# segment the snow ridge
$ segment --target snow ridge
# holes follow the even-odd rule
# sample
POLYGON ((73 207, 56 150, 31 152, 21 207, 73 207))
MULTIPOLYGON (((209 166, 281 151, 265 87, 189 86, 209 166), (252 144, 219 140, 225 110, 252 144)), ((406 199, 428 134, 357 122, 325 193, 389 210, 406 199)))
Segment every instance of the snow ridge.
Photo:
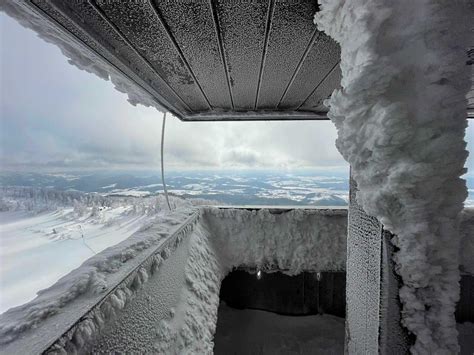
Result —
POLYGON ((464 137, 466 125, 466 94, 469 88, 469 68, 465 65, 468 34, 468 10, 462 1, 441 2, 432 0, 409 1, 341 0, 322 0, 322 11, 315 15, 316 25, 341 44, 342 89, 335 91, 326 103, 330 107, 329 116, 338 129, 337 147, 352 168, 352 173, 359 189, 357 200, 368 214, 377 217, 395 236, 393 242, 400 250, 396 255, 397 271, 405 282, 399 293, 403 306, 402 322, 417 338, 411 350, 414 354, 437 353, 459 353, 454 312, 459 295, 459 255, 460 238, 458 217, 467 194, 465 181, 460 178, 467 155, 464 137))

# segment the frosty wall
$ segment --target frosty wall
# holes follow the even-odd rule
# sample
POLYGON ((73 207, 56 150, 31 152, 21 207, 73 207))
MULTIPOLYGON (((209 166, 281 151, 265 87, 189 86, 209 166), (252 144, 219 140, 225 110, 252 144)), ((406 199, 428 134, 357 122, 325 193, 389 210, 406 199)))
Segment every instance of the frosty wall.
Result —
POLYGON ((159 353, 212 353, 219 300, 220 283, 227 273, 237 266, 257 267, 269 270, 280 270, 289 274, 296 274, 303 271, 317 271, 344 270, 345 261, 346 210, 258 210, 203 208, 199 224, 194 229, 188 244, 183 244, 178 252, 188 255, 184 265, 170 269, 174 276, 183 281, 179 298, 171 297, 174 302, 168 314, 161 318, 154 315, 154 305, 168 303, 170 297, 161 300, 155 299, 155 288, 163 287, 157 277, 149 281, 150 286, 143 287, 143 294, 132 300, 117 320, 110 324, 100 337, 93 350, 103 352, 117 351, 121 352, 140 351, 147 351, 159 353), (124 334, 125 329, 143 329, 146 333, 142 342, 140 334, 124 334), (119 340, 123 338, 132 340, 125 342, 119 340), (134 320, 136 314, 140 315, 134 320))

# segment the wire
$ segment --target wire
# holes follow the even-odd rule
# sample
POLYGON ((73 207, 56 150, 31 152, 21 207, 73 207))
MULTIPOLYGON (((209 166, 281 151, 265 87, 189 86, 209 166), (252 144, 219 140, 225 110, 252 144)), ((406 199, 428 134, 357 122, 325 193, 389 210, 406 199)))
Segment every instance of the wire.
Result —
POLYGON ((171 212, 171 208, 169 200, 168 193, 165 181, 164 175, 164 140, 165 130, 166 116, 167 112, 165 112, 163 118, 162 130, 161 141, 161 172, 163 188, 166 200, 167 206, 171 212))
POLYGON ((81 232, 81 235, 83 243, 93 254, 97 254, 87 243, 84 236, 84 232, 82 228, 82 225, 79 225, 79 228, 81 232))

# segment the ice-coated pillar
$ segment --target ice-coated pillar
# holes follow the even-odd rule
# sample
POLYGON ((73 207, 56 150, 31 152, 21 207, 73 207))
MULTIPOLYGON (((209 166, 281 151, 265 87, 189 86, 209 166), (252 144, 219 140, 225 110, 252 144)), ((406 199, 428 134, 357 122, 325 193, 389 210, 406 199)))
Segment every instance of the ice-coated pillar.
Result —
POLYGON ((345 352, 349 354, 403 354, 408 352, 409 344, 407 333, 400 323, 400 317, 401 305, 398 297, 399 279, 394 270, 394 264, 391 257, 394 250, 391 241, 391 235, 388 231, 384 231, 383 227, 377 219, 366 214, 356 201, 357 186, 351 176, 350 187, 350 199, 348 219, 346 294, 346 329, 345 352))

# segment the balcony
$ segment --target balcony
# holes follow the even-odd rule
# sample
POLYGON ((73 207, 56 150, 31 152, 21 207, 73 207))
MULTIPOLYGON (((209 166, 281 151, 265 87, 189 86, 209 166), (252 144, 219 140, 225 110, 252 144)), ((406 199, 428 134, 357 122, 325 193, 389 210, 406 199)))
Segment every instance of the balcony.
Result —
MULTIPOLYGON (((11 309, 0 317, 2 346, 5 353, 145 352, 172 353, 181 351, 197 353, 213 352, 214 340, 222 348, 232 339, 219 339, 219 313, 220 298, 236 308, 251 308, 292 315, 326 314, 349 319, 359 310, 350 308, 361 299, 356 290, 374 282, 374 275, 351 285, 351 278, 361 276, 350 273, 345 284, 346 267, 353 259, 347 257, 347 209, 305 208, 215 207, 202 207, 194 210, 173 211, 148 228, 140 231, 118 245, 109 248, 88 260, 80 267, 61 279, 49 289, 42 291, 36 299, 25 305, 11 309), (260 281, 255 278, 259 270, 263 276, 260 281)), ((384 296, 380 299, 386 303, 374 326, 382 340, 384 332, 394 330, 394 324, 384 324, 390 309, 400 307, 396 298, 398 282, 391 277, 390 265, 382 256, 379 278, 374 283, 384 296)), ((462 281, 462 297, 458 304, 457 317, 459 321, 473 321, 472 298, 473 276, 465 272, 462 281)), ((465 213, 464 228, 472 226, 474 214, 472 210, 465 213)), ((344 340, 341 332, 340 345, 343 348, 344 340)), ((379 238, 381 247, 384 238, 379 238)))

